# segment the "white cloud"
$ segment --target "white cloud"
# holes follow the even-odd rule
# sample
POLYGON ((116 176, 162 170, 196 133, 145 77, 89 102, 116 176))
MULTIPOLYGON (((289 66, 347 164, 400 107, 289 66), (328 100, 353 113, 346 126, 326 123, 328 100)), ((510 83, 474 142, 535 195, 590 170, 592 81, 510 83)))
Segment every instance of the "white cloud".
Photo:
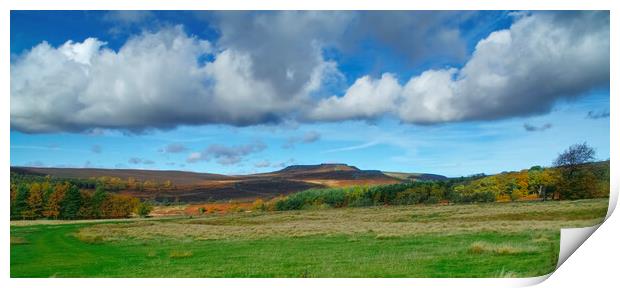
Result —
POLYGON ((412 78, 402 87, 394 81, 389 81, 388 89, 381 91, 377 89, 387 76, 377 80, 365 75, 352 85, 344 96, 322 100, 311 114, 311 118, 326 121, 335 121, 347 119, 371 119, 386 113, 396 114, 403 122, 418 123, 432 123, 456 121, 495 119, 544 113, 549 111, 555 102, 561 99, 571 99, 589 90, 609 84, 609 14, 605 12, 555 13, 543 13, 521 17, 508 29, 494 32, 478 43, 472 56, 461 69, 451 68, 436 70, 428 70, 412 78))
POLYGON ((104 128, 133 130, 138 131, 150 128, 171 128, 181 124, 198 124, 221 123, 236 125, 246 125, 279 121, 282 115, 297 107, 299 102, 311 89, 306 88, 296 97, 284 97, 277 94, 269 81, 257 80, 253 71, 253 60, 247 54, 229 49, 214 53, 210 42, 187 35, 180 25, 155 32, 147 32, 129 39, 117 52, 104 48, 105 43, 93 38, 77 43, 69 41, 56 49, 46 43, 39 44, 11 64, 11 122, 13 128, 27 132, 85 131, 104 128), (213 62, 199 63, 198 58, 215 53, 213 62))
POLYGON ((386 73, 379 79, 373 79, 368 76, 365 76, 359 79, 346 91, 345 95, 341 97, 333 96, 326 99, 322 99, 314 109, 310 112, 308 117, 312 119, 332 121, 336 121, 350 119, 361 119, 374 118, 379 116, 394 109, 397 98, 401 92, 401 88, 394 76, 386 73))

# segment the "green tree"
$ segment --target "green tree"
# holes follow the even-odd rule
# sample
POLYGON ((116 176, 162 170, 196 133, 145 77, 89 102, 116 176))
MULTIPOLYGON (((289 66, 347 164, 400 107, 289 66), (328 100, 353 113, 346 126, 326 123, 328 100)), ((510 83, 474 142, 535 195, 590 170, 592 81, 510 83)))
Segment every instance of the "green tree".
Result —
POLYGON ((65 219, 77 219, 78 215, 82 203, 82 198, 79 190, 77 186, 72 185, 68 190, 64 197, 64 198, 61 204, 61 217, 65 219))
POLYGON ((21 183, 17 188, 14 207, 13 211, 14 215, 11 215, 15 218, 20 218, 24 219, 27 217, 28 209, 29 187, 25 184, 21 183))
POLYGON ((136 206, 136 214, 143 218, 148 216, 152 210, 153 208, 153 206, 147 201, 143 201, 136 206))
POLYGON ((586 186, 596 187, 591 174, 585 171, 584 164, 593 161, 595 158, 595 150, 584 142, 585 143, 572 145, 566 150, 558 155, 553 164, 561 171, 561 180, 558 186, 561 189, 556 189, 557 197, 558 200, 565 197, 569 199, 577 199, 591 195, 591 188, 586 186))
POLYGON ((103 186, 99 186, 98 185, 91 199, 91 203, 93 214, 92 216, 95 218, 101 218, 103 215, 103 208, 102 206, 105 200, 107 199, 108 195, 103 186))

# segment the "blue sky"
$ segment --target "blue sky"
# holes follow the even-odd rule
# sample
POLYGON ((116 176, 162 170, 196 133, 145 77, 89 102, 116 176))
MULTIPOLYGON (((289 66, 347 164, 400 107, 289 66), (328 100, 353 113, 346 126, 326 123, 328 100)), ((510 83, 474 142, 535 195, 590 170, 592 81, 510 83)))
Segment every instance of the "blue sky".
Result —
POLYGON ((517 170, 536 165, 550 165, 555 156, 572 144, 586 142, 596 149, 598 159, 609 159, 609 13, 592 12, 576 13, 491 11, 487 12, 335 12, 251 12, 241 15, 227 12, 12 11, 11 20, 11 165, 28 166, 129 168, 179 170, 239 174, 273 171, 292 164, 345 163, 364 169, 432 173, 454 176, 517 170), (556 39, 544 39, 545 35, 555 35, 556 39))

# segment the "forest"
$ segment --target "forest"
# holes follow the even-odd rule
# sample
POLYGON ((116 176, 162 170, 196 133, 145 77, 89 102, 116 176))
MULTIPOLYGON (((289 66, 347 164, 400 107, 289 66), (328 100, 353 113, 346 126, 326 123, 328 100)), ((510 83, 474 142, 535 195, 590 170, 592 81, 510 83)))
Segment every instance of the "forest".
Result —
POLYGON ((140 216, 147 216, 152 208, 150 203, 132 196, 107 192, 105 182, 94 182, 76 179, 69 180, 65 179, 57 179, 47 176, 22 175, 11 173, 11 219, 38 219, 42 218, 55 219, 90 219, 113 218, 128 218, 134 213, 140 216), (96 190, 88 189, 90 185, 94 186, 96 190))
POLYGON ((503 202, 537 200, 541 201, 556 200, 571 200, 609 197, 609 161, 580 164, 574 171, 564 168, 544 168, 537 166, 517 172, 507 172, 489 176, 479 175, 449 179, 444 181, 419 181, 388 185, 317 189, 312 189, 282 197, 277 198, 267 202, 257 202, 256 206, 269 210, 293 210, 310 208, 331 207, 335 208, 386 205, 437 204, 487 202, 503 202))

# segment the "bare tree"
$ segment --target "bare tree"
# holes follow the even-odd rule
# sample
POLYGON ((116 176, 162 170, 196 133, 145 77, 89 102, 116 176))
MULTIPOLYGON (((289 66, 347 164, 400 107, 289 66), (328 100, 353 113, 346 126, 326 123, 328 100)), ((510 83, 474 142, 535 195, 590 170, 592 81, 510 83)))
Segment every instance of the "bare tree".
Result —
POLYGON ((580 165, 589 162, 593 161, 595 158, 595 150, 584 142, 585 143, 580 144, 576 144, 571 146, 557 157, 553 164, 557 167, 561 167, 566 168, 570 170, 574 170, 580 165))

